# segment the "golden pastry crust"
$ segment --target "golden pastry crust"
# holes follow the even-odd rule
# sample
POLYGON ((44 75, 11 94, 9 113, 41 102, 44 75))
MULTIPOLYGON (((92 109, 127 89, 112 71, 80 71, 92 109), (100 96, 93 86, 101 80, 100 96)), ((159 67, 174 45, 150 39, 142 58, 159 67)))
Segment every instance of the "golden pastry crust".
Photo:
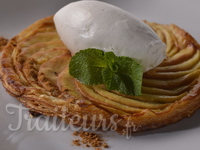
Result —
POLYGON ((0 38, 0 53, 2 51, 3 47, 7 44, 8 40, 8 39, 1 37, 0 38))
POLYGON ((71 58, 70 52, 61 41, 58 36, 51 16, 40 20, 30 26, 8 42, 4 48, 2 54, 0 72, 2 82, 8 93, 15 97, 22 103, 31 110, 49 116, 56 116, 63 119, 68 123, 80 126, 89 127, 93 129, 100 128, 104 130, 109 128, 125 133, 129 127, 135 132, 158 128, 178 121, 193 114, 199 108, 200 104, 200 49, 199 45, 187 32, 175 25, 161 25, 161 24, 145 22, 152 27, 166 45, 167 58, 157 67, 145 73, 143 79, 142 96, 131 96, 123 95, 114 91, 109 91, 105 90, 104 85, 92 86, 85 86, 69 75, 68 68, 68 64, 71 58))

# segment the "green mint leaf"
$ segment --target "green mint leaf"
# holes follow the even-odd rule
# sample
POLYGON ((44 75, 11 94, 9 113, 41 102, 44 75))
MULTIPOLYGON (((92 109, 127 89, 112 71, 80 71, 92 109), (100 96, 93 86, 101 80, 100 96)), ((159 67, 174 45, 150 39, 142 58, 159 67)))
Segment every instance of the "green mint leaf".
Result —
POLYGON ((137 63, 134 59, 128 57, 120 56, 121 57, 116 56, 113 52, 105 52, 101 50, 90 48, 91 49, 82 50, 75 54, 72 58, 69 65, 69 73, 74 77, 84 84, 88 85, 92 85, 105 84, 107 90, 115 90, 123 94, 130 95, 141 95, 142 78, 143 74, 142 66, 137 63))
POLYGON ((104 53, 102 50, 92 49, 88 49, 86 50, 82 50, 75 54, 72 58, 69 65, 69 72, 72 76, 76 78, 81 82, 87 85, 93 85, 102 84, 103 82, 102 75, 101 77, 102 68, 103 68, 107 67, 106 62, 102 59, 104 55, 104 53))
MULTIPOLYGON (((125 86, 127 91, 127 95, 141 95, 142 81, 143 73, 143 69, 141 65, 139 64, 134 60, 132 58, 121 56, 116 63, 120 66, 123 66, 119 68, 119 74, 124 84, 120 86, 125 86), (134 91, 134 94, 132 94, 132 91, 134 91)), ((126 93, 125 91, 121 93, 126 93)))

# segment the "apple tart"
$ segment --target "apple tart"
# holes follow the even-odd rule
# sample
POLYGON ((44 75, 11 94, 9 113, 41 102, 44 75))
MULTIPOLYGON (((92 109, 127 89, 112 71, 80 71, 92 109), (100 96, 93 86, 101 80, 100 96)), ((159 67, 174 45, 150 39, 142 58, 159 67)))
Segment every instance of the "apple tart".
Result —
POLYGON ((110 91, 106 90, 104 85, 84 85, 70 75, 68 67, 71 57, 70 50, 63 44, 58 35, 55 28, 52 16, 40 20, 30 26, 9 41, 2 51, 0 73, 2 82, 8 93, 15 97, 24 105, 32 111, 45 115, 52 116, 56 116, 63 119, 68 123, 80 126, 104 129, 111 128, 119 132, 126 132, 128 128, 134 127, 133 132, 142 131, 162 127, 174 123, 192 115, 200 107, 200 46, 187 32, 175 25, 164 25, 156 23, 150 23, 145 21, 158 35, 166 45, 167 58, 157 67, 149 71, 144 73, 141 96, 134 96, 124 95, 115 91, 110 91))

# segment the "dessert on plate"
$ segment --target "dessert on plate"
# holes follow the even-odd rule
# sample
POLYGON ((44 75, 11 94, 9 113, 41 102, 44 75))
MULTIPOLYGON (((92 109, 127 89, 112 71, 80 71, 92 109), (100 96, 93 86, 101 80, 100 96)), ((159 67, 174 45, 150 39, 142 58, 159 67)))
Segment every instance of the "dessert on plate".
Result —
MULTIPOLYGON (((34 23, 10 40, 3 49, 1 57, 0 74, 3 85, 9 94, 15 97, 25 106, 34 112, 50 116, 56 116, 64 120, 69 123, 79 126, 88 127, 95 129, 113 129, 124 134, 129 127, 135 132, 158 128, 174 123, 192 115, 200 107, 200 47, 197 41, 188 33, 174 24, 166 25, 145 21, 143 22, 125 23, 121 20, 123 28, 117 36, 112 40, 106 39, 106 35, 99 33, 95 36, 95 31, 100 28, 89 30, 84 27, 84 35, 77 31, 72 29, 82 23, 88 18, 80 16, 89 12, 83 6, 91 7, 98 5, 95 9, 97 15, 101 15, 100 11, 112 13, 119 9, 103 2, 93 1, 80 1, 68 5, 66 9, 77 7, 74 11, 79 12, 76 14, 77 20, 61 31, 60 25, 64 28, 61 23, 55 23, 59 16, 52 16, 44 18, 34 23), (82 78, 74 77, 70 70, 70 64, 80 51, 89 48, 95 50, 99 49, 103 50, 102 55, 110 51, 121 57, 115 56, 120 59, 126 54, 136 61, 136 64, 141 64, 142 72, 141 88, 139 82, 129 80, 135 89, 140 88, 142 92, 134 92, 130 94, 116 88, 113 90, 108 89, 106 84, 102 83, 96 84, 85 84, 82 78), (150 36, 145 37, 146 33, 141 33, 141 41, 134 43, 134 39, 124 39, 123 31, 127 32, 129 28, 136 28, 133 33, 144 24, 147 29, 150 36), (119 52, 124 46, 125 42, 129 48, 132 42, 137 48, 133 50, 134 57, 131 56, 132 50, 123 50, 119 52), (157 36, 160 41, 152 42, 147 40, 151 39, 153 41, 157 40, 157 36), (140 53, 144 48, 144 54, 140 53), (112 45, 111 49, 109 50, 110 45, 112 45), (105 5, 106 9, 102 9, 105 5), (93 40, 94 36, 97 40, 93 40), (64 35, 61 35, 62 31, 64 35), (125 41, 130 40, 130 42, 125 41)), ((107 38, 112 37, 112 32, 105 30, 108 34, 107 38)), ((115 73, 117 72, 111 67, 111 71, 115 73)), ((126 78, 121 77, 123 81, 126 82, 126 78)), ((86 71, 87 76, 90 73, 86 71)), ((127 69, 129 68, 127 63, 127 69)))

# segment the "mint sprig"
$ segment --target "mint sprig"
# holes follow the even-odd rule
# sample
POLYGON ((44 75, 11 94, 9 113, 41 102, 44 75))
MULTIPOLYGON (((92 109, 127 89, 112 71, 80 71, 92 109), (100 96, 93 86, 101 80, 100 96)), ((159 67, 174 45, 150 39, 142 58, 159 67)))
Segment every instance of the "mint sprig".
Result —
POLYGON ((112 52, 105 52, 101 50, 92 48, 88 48, 90 49, 82 50, 80 51, 73 56, 70 62, 69 67, 69 74, 76 78, 82 83, 86 85, 92 85, 105 84, 107 90, 115 90, 123 94, 128 95, 141 95, 142 78, 143 74, 143 70, 141 65, 139 64, 133 59, 129 57, 121 56, 117 56, 112 52))

